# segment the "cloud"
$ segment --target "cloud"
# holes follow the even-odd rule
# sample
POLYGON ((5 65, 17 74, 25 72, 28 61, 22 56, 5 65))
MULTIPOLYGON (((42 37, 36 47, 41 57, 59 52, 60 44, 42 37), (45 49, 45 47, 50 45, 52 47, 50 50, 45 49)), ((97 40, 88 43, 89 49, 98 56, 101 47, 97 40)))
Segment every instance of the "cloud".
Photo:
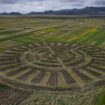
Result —
POLYGON ((0 3, 5 4, 12 4, 18 2, 18 0, 14 1, 16 0, 0 0, 0 3))
POLYGON ((25 13, 33 11, 39 11, 54 10, 67 9, 78 8, 82 8, 88 6, 105 6, 105 0, 0 0, 0 12, 12 12, 10 11, 19 12, 25 13))
POLYGON ((94 3, 97 5, 101 5, 105 6, 105 0, 99 0, 94 3))
POLYGON ((19 3, 30 2, 39 1, 37 2, 47 1, 45 0, 0 0, 0 3, 5 4, 12 4, 19 3))

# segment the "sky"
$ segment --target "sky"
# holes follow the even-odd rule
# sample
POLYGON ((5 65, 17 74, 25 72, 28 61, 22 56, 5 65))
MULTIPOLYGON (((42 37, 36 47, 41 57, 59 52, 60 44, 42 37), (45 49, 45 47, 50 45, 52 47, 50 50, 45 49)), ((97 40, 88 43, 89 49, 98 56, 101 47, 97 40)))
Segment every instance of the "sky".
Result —
POLYGON ((46 11, 53 10, 68 9, 78 8, 82 8, 91 6, 104 7, 105 7, 105 0, 0 0, 0 13, 5 12, 18 12, 22 13, 37 12, 46 11))

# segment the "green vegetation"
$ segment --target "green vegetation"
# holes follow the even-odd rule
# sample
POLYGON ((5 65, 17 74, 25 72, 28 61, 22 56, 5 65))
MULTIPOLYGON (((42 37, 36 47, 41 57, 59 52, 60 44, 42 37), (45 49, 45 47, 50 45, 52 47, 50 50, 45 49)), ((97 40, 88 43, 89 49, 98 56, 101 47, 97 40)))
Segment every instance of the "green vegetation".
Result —
MULTIPOLYGON (((52 64, 51 60, 49 58, 55 54, 55 53, 52 52, 51 48, 48 47, 46 42, 52 42, 52 46, 57 48, 57 47, 54 42, 59 42, 57 46, 60 46, 61 42, 75 43, 79 43, 93 45, 105 48, 105 18, 93 18, 65 19, 42 18, 26 17, 10 17, 2 18, 1 16, 0 21, 0 54, 2 54, 5 50, 9 49, 14 46, 22 45, 20 50, 28 49, 27 44, 33 45, 28 47, 34 49, 33 43, 38 42, 45 42, 43 43, 46 47, 47 48, 42 50, 40 54, 35 53, 37 54, 39 58, 44 57, 44 63, 46 58, 46 53, 43 51, 47 49, 50 49, 52 54, 49 55, 49 50, 47 52, 48 60, 50 60, 45 63, 48 65, 44 65, 48 69, 48 66, 59 66, 56 62, 53 61, 54 65, 53 65, 52 64)), ((91 101, 92 102, 93 94, 97 95, 96 91, 97 87, 94 87, 94 90, 90 91, 86 91, 86 93, 81 93, 82 91, 78 93, 75 93, 79 91, 74 92, 74 91, 63 94, 56 93, 52 93, 49 91, 48 93, 44 92, 44 94, 40 93, 35 93, 31 94, 31 97, 28 97, 28 100, 23 101, 23 104, 18 104, 21 105, 35 105, 33 104, 40 105, 78 105, 88 105, 92 105, 91 101)), ((36 65, 43 67, 43 63, 43 62, 38 61, 40 60, 33 57, 35 57, 34 52, 30 54, 26 53, 26 55, 22 54, 18 56, 19 50, 17 46, 14 51, 13 53, 11 49, 11 53, 7 52, 7 54, 2 57, 4 60, 1 59, 1 64, 0 66, 1 72, 3 68, 4 69, 7 77, 11 77, 13 79, 15 78, 15 74, 21 77, 19 78, 18 79, 16 75, 16 80, 21 80, 26 83, 32 84, 30 82, 30 77, 28 83, 26 78, 33 73, 34 75, 35 70, 32 70, 30 73, 27 68, 21 67, 21 70, 19 72, 18 65, 20 68, 20 58, 18 62, 15 57, 13 63, 11 60, 11 56, 6 56, 10 54, 10 55, 14 54, 18 59, 21 55, 23 60, 22 64, 23 63, 25 63, 24 59, 25 57, 28 62, 28 60, 33 63, 33 58, 34 59, 36 63, 36 65), (21 71, 22 71, 23 74, 21 76, 21 71), (11 71, 6 71, 8 69, 11 71), (18 51, 17 53, 15 52, 18 51)), ((104 52, 99 49, 91 48, 91 46, 84 46, 84 50, 82 51, 85 51, 85 47, 86 47, 88 51, 88 47, 89 49, 95 61, 88 64, 94 64, 89 66, 93 66, 93 70, 92 68, 86 69, 88 71, 76 70, 75 69, 74 77, 76 76, 77 80, 81 78, 86 79, 86 83, 93 79, 97 79, 103 75, 105 77, 105 73, 103 73, 105 69, 104 65, 105 59, 104 52), (97 66, 98 64, 102 64, 101 67, 97 66), (97 56, 101 54, 101 57, 97 56), (79 75, 81 77, 79 78, 78 75, 79 75), (94 55, 96 55, 96 57, 93 56, 94 55), (81 72, 83 72, 83 76, 81 72), (102 59, 100 58, 103 57, 102 59), (95 62, 96 64, 93 63, 95 62)), ((40 85, 45 86, 46 83, 51 83, 56 84, 56 79, 58 76, 57 72, 51 72, 53 76, 51 77, 56 76, 52 79, 48 79, 51 80, 48 82, 45 81, 50 77, 49 71, 45 74, 44 74, 44 72, 37 71, 38 75, 36 79, 37 84, 40 83, 40 85), (48 75, 44 78, 43 79, 44 75, 48 75), (41 82, 41 77, 44 82, 41 82)), ((62 67, 68 70, 69 66, 68 64, 71 60, 72 59, 76 60, 81 63, 81 60, 85 60, 84 59, 84 56, 86 58, 85 54, 82 53, 78 54, 82 56, 78 57, 76 58, 78 59, 73 58, 72 52, 70 56, 69 57, 68 51, 66 55, 66 50, 64 51, 65 57, 59 54, 62 58, 62 59, 58 59, 59 63, 58 64, 62 64, 63 66, 62 67), (64 62, 67 62, 67 64, 63 64, 62 60, 63 59, 68 59, 64 62), (70 57, 71 59, 68 58, 70 57)), ((25 99, 27 95, 27 92, 21 95, 21 92, 19 91, 20 96, 19 97, 17 91, 18 90, 13 90, 12 89, 13 93, 11 93, 10 88, 9 90, 7 86, 0 84, 0 88, 2 92, 3 97, 7 97, 10 95, 14 98, 16 98, 10 94, 18 95, 15 97, 18 97, 16 102, 20 101, 21 102, 22 95, 24 96, 23 98, 25 99), (4 91, 6 87, 8 94, 4 91)), ((102 90, 101 92, 95 101, 95 105, 105 105, 105 90, 102 90)), ((59 75, 60 80, 62 85, 62 87, 68 85, 64 85, 65 81, 70 83, 68 87, 72 84, 69 82, 71 78, 69 79, 70 75, 66 72, 62 70, 62 71, 64 75, 59 75), (63 79, 61 78, 64 77, 63 79)), ((39 52, 41 48, 43 48, 42 45, 38 47, 39 51, 35 50, 35 51, 39 52)), ((12 100, 8 105, 13 104, 17 104, 12 100)), ((90 58, 87 57, 85 61, 89 62, 90 58)), ((6 98, 5 98, 6 102, 5 103, 12 99, 6 98)), ((73 89, 76 85, 78 89, 78 84, 73 84, 73 89)), ((81 82, 83 80, 81 79, 80 83, 81 84, 85 84, 85 82, 81 82)), ((51 86, 52 87, 54 86, 51 84, 46 84, 51 86)), ((57 49, 58 52, 62 51, 57 49)), ((32 79, 33 77, 30 76, 32 79)), ((4 102, 3 99, 2 102, 4 102)))
POLYGON ((0 89, 3 88, 5 89, 7 86, 2 84, 0 84, 0 89))
MULTIPOLYGON (((39 42, 59 42, 82 43, 87 43, 96 45, 100 46, 105 44, 105 27, 104 22, 105 24, 105 19, 82 19, 84 18, 78 19, 44 19, 46 18, 41 19, 28 17, 22 17, 18 18, 14 17, 15 18, 1 18, 0 21, 0 42, 1 43, 9 41, 8 46, 5 47, 9 48, 9 46, 13 46, 9 44, 10 43, 15 43, 16 45, 21 44, 25 44, 39 42), (29 29, 25 29, 24 27, 29 27, 29 29)), ((0 44, 0 50, 1 50, 2 50, 1 45, 3 44, 0 44)), ((0 52, 3 52, 1 51, 0 52)))
POLYGON ((95 101, 95 104, 98 105, 105 105, 105 89, 102 89, 100 93, 97 97, 95 101))

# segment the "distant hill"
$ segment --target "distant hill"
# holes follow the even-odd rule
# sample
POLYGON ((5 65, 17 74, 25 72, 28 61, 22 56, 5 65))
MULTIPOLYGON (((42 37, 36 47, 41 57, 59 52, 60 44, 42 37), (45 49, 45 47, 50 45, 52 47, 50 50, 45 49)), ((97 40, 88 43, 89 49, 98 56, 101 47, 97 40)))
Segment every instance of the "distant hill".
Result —
POLYGON ((31 15, 105 15, 105 7, 85 7, 87 8, 79 9, 67 9, 56 11, 52 11, 38 12, 32 12, 28 14, 31 15))
POLYGON ((23 15, 21 13, 17 12, 13 12, 9 13, 0 13, 0 15, 23 15))
MULTIPOLYGON (((27 14, 24 15, 90 15, 90 16, 93 15, 91 16, 98 15, 105 15, 105 7, 85 7, 87 8, 79 9, 65 9, 56 11, 52 11, 38 12, 31 12, 27 14)), ((1 13, 0 15, 23 15, 23 14, 17 12, 14 12, 10 13, 1 13)))

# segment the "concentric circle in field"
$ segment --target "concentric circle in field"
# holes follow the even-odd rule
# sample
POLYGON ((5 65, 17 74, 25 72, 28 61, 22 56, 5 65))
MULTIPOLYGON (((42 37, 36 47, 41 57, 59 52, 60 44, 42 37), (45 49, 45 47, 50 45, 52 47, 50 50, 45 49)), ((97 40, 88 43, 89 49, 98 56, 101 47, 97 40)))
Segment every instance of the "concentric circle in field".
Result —
POLYGON ((77 89, 82 87, 89 83, 94 82, 92 81, 100 80, 100 78, 105 76, 105 50, 103 49, 88 45, 83 45, 64 43, 37 43, 35 44, 18 46, 10 49, 5 52, 0 57, 0 76, 1 80, 5 83, 19 88, 33 90, 64 90, 77 89))

